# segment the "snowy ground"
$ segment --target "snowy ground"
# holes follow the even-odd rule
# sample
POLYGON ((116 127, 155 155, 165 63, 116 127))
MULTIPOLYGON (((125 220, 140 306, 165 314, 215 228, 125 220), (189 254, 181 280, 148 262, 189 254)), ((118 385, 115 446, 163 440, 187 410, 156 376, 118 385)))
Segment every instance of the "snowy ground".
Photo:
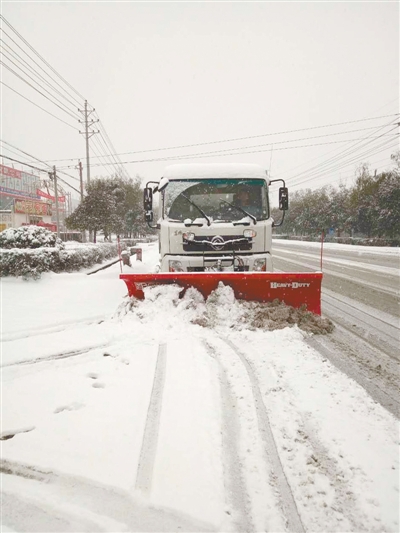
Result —
MULTIPOLYGON (((2 279, 2 532, 23 531, 291 531, 330 532, 399 531, 399 437, 397 421, 361 388, 304 343, 304 333, 295 327, 271 332, 247 330, 245 315, 229 290, 220 290, 213 303, 204 304, 196 293, 189 293, 180 301, 176 287, 148 288, 145 301, 130 306, 118 264, 97 273, 47 274, 34 283, 8 278, 2 279), (206 313, 209 327, 200 326, 206 313)), ((157 245, 144 245, 143 263, 133 261, 133 270, 150 271, 156 262, 157 245)))
MULTIPOLYGON (((381 246, 350 245, 335 243, 323 242, 323 249, 335 252, 336 251, 348 251, 355 252, 361 255, 366 254, 390 256, 394 256, 399 257, 399 247, 381 246)), ((300 248, 308 247, 320 250, 321 246, 321 242, 302 241, 279 239, 273 239, 274 244, 279 244, 290 243, 291 246, 297 246, 300 248)))

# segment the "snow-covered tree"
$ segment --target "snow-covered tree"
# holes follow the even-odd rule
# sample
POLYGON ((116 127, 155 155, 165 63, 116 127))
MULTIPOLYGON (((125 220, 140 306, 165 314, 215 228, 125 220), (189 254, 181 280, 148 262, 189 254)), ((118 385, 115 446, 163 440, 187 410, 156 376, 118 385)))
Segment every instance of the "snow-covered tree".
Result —
POLYGON ((350 233, 351 232, 353 220, 350 202, 350 192, 344 184, 340 184, 338 189, 329 186, 329 203, 327 207, 330 216, 329 225, 330 228, 334 228, 338 237, 344 232, 350 233))
POLYGON ((379 235, 383 235, 394 238, 400 235, 400 175, 396 172, 388 172, 380 175, 377 197, 377 230, 379 235))
POLYGON ((66 223, 69 228, 73 229, 93 231, 95 240, 98 231, 103 231, 106 238, 113 233, 124 235, 128 230, 126 223, 126 216, 129 211, 140 214, 141 208, 141 189, 139 180, 126 179, 119 177, 112 178, 100 178, 93 180, 87 188, 87 193, 82 202, 74 212, 67 218, 66 223))
MULTIPOLYGON (((388 171, 371 175, 368 164, 364 163, 357 168, 355 184, 348 189, 344 184, 337 187, 326 187, 314 190, 309 189, 296 191, 290 195, 289 210, 286 215, 284 224, 278 232, 289 233, 297 235, 314 236, 333 227, 339 237, 342 232, 350 233, 354 230, 369 237, 382 237, 397 238, 400 233, 400 150, 391 157, 395 167, 388 171)), ((273 210, 273 216, 279 219, 279 210, 273 210)))

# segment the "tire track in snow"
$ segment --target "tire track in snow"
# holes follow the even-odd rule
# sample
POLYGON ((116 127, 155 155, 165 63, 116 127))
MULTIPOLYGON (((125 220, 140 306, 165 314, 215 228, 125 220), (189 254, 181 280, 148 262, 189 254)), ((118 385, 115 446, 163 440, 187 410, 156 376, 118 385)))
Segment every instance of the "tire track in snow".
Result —
POLYGON ((241 467, 242 463, 238 449, 237 437, 239 433, 240 426, 237 414, 234 408, 235 402, 235 398, 227 377, 226 372, 219 358, 216 350, 207 340, 203 339, 202 341, 209 356, 217 360, 219 368, 219 379, 221 387, 222 419, 222 455, 226 459, 223 463, 225 493, 229 499, 229 507, 233 509, 237 515, 233 517, 239 531, 244 532, 254 531, 254 527, 252 527, 245 499, 246 492, 241 467))
POLYGON ((393 325, 383 320, 378 316, 374 316, 372 312, 368 313, 362 308, 353 306, 342 298, 331 291, 325 289, 323 297, 324 310, 324 314, 370 344, 377 349, 396 361, 399 361, 398 349, 398 345, 400 338, 400 333, 399 320, 393 319, 393 325))
MULTIPOLYGON (((352 488, 351 482, 353 477, 357 476, 362 477, 364 474, 360 468, 349 465, 351 476, 346 472, 346 467, 341 467, 340 462, 345 463, 346 457, 340 453, 337 457, 325 446, 319 436, 319 429, 313 420, 311 412, 301 412, 296 406, 295 393, 288 380, 283 377, 276 365, 270 364, 273 370, 279 378, 279 387, 289 399, 285 403, 291 409, 290 418, 293 424, 297 426, 295 438, 288 436, 284 426, 281 430, 282 435, 290 443, 290 447, 284 447, 290 461, 290 455, 294 447, 302 448, 307 451, 308 459, 307 464, 327 479, 333 493, 333 502, 324 503, 327 523, 341 527, 345 531, 357 532, 366 530, 367 517, 358 502, 352 488), (347 525, 343 525, 343 519, 347 520, 347 525)), ((300 482, 306 494, 307 486, 314 483, 315 474, 310 478, 311 471, 302 471, 304 480, 300 482)), ((378 531, 384 531, 384 526, 377 522, 378 531)))
POLYGON ((62 332, 76 327, 81 328, 81 327, 95 325, 105 321, 110 317, 103 315, 98 315, 86 321, 78 320, 72 320, 53 325, 47 325, 43 327, 37 327, 30 329, 22 330, 5 334, 3 334, 2 341, 4 342, 8 342, 38 336, 62 332))
MULTIPOLYGON (((324 300, 334 299, 336 301, 335 305, 340 307, 342 311, 345 308, 351 309, 355 312, 357 317, 361 316, 366 318, 362 321, 366 322, 368 320, 375 323, 368 323, 368 326, 379 327, 378 324, 383 324, 386 329, 387 329, 386 334, 397 341, 399 339, 400 321, 399 317, 390 314, 376 309, 368 305, 362 303, 331 290, 324 288, 323 293, 324 300)), ((346 311, 350 315, 351 311, 346 311)))
POLYGON ((133 533, 163 533, 180 532, 209 533, 215 530, 213 526, 183 513, 158 506, 146 505, 127 491, 111 485, 106 485, 84 477, 61 472, 56 472, 45 468, 2 459, 0 463, 0 471, 3 475, 2 480, 2 497, 7 491, 16 495, 13 501, 4 501, 2 508, 2 516, 6 519, 13 531, 61 531, 82 532, 107 531, 111 532, 126 531, 133 533), (68 528, 55 527, 54 520, 61 516, 81 521, 68 528), (6 478, 15 477, 28 480, 27 490, 18 482, 18 494, 6 478), (25 503, 33 498, 36 509, 27 507, 25 503), (37 483, 35 492, 32 491, 32 483, 37 483), (83 528, 88 523, 88 528, 83 528))
POLYGON ((306 343, 312 348, 328 359, 337 369, 364 388, 374 401, 380 404, 400 420, 400 409, 398 379, 399 370, 397 362, 390 359, 389 362, 381 359, 385 354, 374 348, 353 331, 337 324, 333 336, 320 338, 316 336, 306 339, 306 343), (377 364, 381 365, 381 369, 377 371, 377 364))
POLYGON ((68 352, 64 352, 41 357, 34 359, 24 360, 1 365, 0 364, 0 368, 15 366, 20 366, 29 365, 61 359, 73 357, 80 355, 87 354, 95 349, 102 348, 109 346, 109 343, 102 343, 100 344, 91 346, 84 349, 79 350, 75 350, 68 352))
POLYGON ((239 358, 246 370, 250 383, 253 395, 255 408, 257 414, 258 426, 262 441, 264 442, 264 451, 267 458, 272 467, 274 474, 276 486, 280 494, 282 507, 287 521, 287 527, 290 532, 295 532, 304 533, 304 529, 296 504, 292 491, 285 474, 280 458, 277 446, 273 434, 268 415, 262 396, 254 368, 242 352, 227 338, 220 336, 221 340, 225 342, 239 358))
MULTIPOLYGON (((334 503, 329 506, 337 515, 345 517, 351 526, 351 531, 362 531, 368 518, 364 514, 357 503, 354 492, 348 486, 350 479, 346 474, 344 469, 342 470, 337 460, 329 454, 329 450, 323 444, 318 437, 318 431, 313 423, 312 425, 311 414, 302 413, 300 417, 303 430, 298 431, 309 443, 314 452, 310 459, 314 464, 313 466, 329 479, 330 483, 334 491, 334 503)), ((379 529, 384 530, 383 524, 379 524, 379 529)))
MULTIPOLYGON (((319 530, 344 531, 386 531, 379 517, 375 516, 371 529, 366 528, 367 523, 373 519, 364 512, 365 504, 357 494, 357 484, 352 484, 355 477, 361 486, 367 487, 369 481, 361 467, 353 465, 334 438, 331 450, 320 436, 321 431, 311 412, 299 410, 295 389, 291 385, 289 378, 285 376, 285 367, 271 361, 269 365, 271 374, 276 377, 276 384, 271 391, 280 393, 271 409, 278 407, 278 414, 272 420, 274 424, 276 438, 284 464, 288 467, 288 474, 295 484, 293 491, 299 503, 303 508, 304 520, 308 520, 308 525, 318 523, 319 530), (295 460, 302 457, 307 457, 307 466, 295 460), (283 423, 279 420, 282 414, 279 410, 284 405, 283 423), (286 427, 285 420, 290 420, 290 424, 286 427), (328 490, 326 483, 322 483, 324 478, 328 484, 328 490)), ((229 344, 233 344, 228 339, 222 339, 229 344)), ((253 363, 248 362, 252 368, 253 363)))
POLYGON ((27 497, 23 497, 20 495, 3 491, 1 495, 2 505, 2 525, 9 526, 19 531, 34 531, 34 530, 46 532, 78 531, 81 533, 102 533, 111 529, 105 529, 99 525, 83 516, 68 512, 68 505, 63 509, 55 509, 50 505, 44 502, 39 503, 27 497))
POLYGON ((145 494, 149 494, 151 490, 154 465, 156 455, 161 412, 166 370, 167 348, 167 344, 160 344, 159 347, 151 395, 148 410, 145 428, 143 437, 137 474, 135 488, 145 494))

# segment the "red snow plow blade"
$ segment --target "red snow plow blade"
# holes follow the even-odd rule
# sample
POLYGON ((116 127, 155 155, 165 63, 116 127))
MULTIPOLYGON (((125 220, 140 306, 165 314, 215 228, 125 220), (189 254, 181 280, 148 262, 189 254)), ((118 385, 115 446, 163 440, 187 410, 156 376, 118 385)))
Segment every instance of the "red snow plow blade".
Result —
POLYGON ((233 289, 236 298, 248 301, 269 302, 278 299, 288 305, 298 308, 304 304, 308 311, 321 315, 321 290, 322 272, 302 273, 238 272, 203 272, 193 273, 182 272, 178 273, 121 274, 119 278, 124 280, 128 288, 129 295, 144 300, 143 288, 154 285, 175 284, 184 288, 194 287, 206 298, 218 287, 219 281, 233 289))

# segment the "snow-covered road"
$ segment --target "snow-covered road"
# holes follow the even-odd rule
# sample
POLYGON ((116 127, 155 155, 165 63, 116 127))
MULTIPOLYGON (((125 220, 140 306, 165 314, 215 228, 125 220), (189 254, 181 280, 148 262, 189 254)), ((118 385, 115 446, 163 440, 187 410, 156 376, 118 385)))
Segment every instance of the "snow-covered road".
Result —
MULTIPOLYGON (((81 273, 60 275, 48 274, 36 282, 2 279, 2 531, 238 531, 378 532, 399 530, 399 437, 397 420, 361 388, 305 342, 310 337, 297 328, 268 331, 249 329, 243 309, 227 288, 221 289, 207 305, 192 291, 180 300, 176 287, 147 288, 147 300, 130 305, 123 282, 118 279, 119 264, 91 276, 81 273)), ((151 245, 144 249, 144 263, 134 262, 134 269, 152 269, 157 249, 151 245)))
MULTIPOLYGON (((330 336, 314 338, 310 344, 326 356, 338 368, 354 379, 369 392, 372 397, 400 419, 400 252, 399 248, 355 246, 325 243, 323 249, 322 313, 335 322, 335 330, 330 336)), ((274 267, 286 271, 294 270, 304 271, 319 268, 321 256, 321 243, 274 240, 274 267)))

